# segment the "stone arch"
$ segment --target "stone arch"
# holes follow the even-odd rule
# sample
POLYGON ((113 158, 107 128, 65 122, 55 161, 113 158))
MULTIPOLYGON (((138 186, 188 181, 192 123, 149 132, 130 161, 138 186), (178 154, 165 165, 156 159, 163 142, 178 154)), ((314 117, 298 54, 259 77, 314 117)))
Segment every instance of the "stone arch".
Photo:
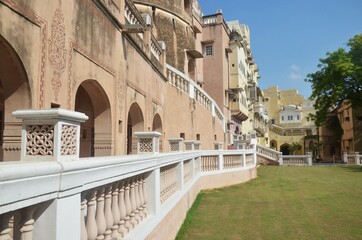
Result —
MULTIPOLYGON (((162 124, 162 121, 160 116, 157 112, 154 116, 152 126, 152 131, 155 131, 160 133, 163 134, 162 124)), ((160 140, 159 151, 162 152, 163 146, 163 135, 160 138, 160 140)))
POLYGON ((87 121, 81 124, 80 153, 80 157, 103 156, 111 155, 112 143, 112 130, 111 111, 109 99, 103 88, 101 86, 96 80, 85 80, 78 87, 75 100, 75 111, 82 112, 86 114, 89 118, 87 121))
POLYGON ((137 152, 137 141, 136 137, 133 133, 140 131, 144 131, 144 119, 143 114, 141 109, 137 103, 133 103, 130 107, 128 112, 127 127, 127 154, 136 154, 137 152))
POLYGON ((286 143, 280 146, 280 152, 282 152, 282 155, 290 155, 290 149, 289 151, 290 146, 291 145, 286 143))
POLYGON ((278 145, 276 140, 271 140, 270 143, 270 147, 277 150, 278 149, 278 145))
POLYGON ((22 61, 16 51, 6 39, 0 34, 0 161, 16 160, 20 160, 21 129, 21 122, 12 116, 12 112, 19 109, 30 109, 32 105, 30 85, 26 71, 22 61))

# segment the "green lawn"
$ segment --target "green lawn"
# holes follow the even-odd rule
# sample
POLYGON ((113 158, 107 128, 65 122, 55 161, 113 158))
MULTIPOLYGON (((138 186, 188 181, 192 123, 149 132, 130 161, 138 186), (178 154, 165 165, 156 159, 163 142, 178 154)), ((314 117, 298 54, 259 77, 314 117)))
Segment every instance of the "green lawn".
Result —
POLYGON ((250 240, 259 239, 304 239, 308 240, 315 239, 334 239, 338 240, 357 239, 362 239, 362 167, 283 167, 263 166, 258 169, 258 178, 246 183, 225 188, 201 192, 190 211, 176 239, 246 239, 250 240))

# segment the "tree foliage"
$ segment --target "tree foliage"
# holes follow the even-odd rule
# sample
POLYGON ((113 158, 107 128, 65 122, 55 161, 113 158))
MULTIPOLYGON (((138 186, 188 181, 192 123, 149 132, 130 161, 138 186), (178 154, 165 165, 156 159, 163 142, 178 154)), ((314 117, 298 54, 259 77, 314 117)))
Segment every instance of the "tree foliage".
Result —
POLYGON ((319 70, 314 73, 308 74, 305 81, 311 83, 312 91, 311 99, 315 100, 315 105, 316 113, 314 117, 316 125, 320 126, 326 119, 327 114, 336 107, 340 105, 343 101, 347 100, 351 102, 353 107, 362 107, 362 34, 359 34, 350 39, 347 44, 350 50, 346 51, 345 49, 341 48, 333 52, 327 52, 327 58, 321 59, 318 65, 319 70))

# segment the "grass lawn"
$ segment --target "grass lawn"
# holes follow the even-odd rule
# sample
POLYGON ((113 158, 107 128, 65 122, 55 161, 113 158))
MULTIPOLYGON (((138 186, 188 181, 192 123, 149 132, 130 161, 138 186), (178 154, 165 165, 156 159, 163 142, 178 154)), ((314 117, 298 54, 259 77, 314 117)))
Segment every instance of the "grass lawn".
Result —
POLYGON ((258 169, 258 178, 246 183, 225 188, 201 192, 190 210, 184 223, 178 234, 177 239, 229 239, 246 239, 250 240, 259 239, 293 239, 304 239, 309 240, 334 239, 339 240, 362 239, 362 167, 285 167, 263 166, 258 169))

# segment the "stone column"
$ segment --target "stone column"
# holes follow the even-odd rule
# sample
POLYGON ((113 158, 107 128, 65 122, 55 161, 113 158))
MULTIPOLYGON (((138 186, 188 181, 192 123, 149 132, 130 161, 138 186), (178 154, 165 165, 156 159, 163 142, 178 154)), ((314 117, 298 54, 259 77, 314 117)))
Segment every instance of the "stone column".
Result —
POLYGON ((57 108, 59 109, 27 110, 18 110, 12 113, 17 118, 22 119, 21 156, 21 161, 35 160, 42 161, 55 161, 74 160, 79 159, 80 123, 85 121, 89 118, 85 114, 68 110, 57 108))
POLYGON ((158 153, 159 153, 159 139, 162 134, 158 132, 137 132, 133 133, 135 134, 138 140, 137 145, 137 154, 158 153))

